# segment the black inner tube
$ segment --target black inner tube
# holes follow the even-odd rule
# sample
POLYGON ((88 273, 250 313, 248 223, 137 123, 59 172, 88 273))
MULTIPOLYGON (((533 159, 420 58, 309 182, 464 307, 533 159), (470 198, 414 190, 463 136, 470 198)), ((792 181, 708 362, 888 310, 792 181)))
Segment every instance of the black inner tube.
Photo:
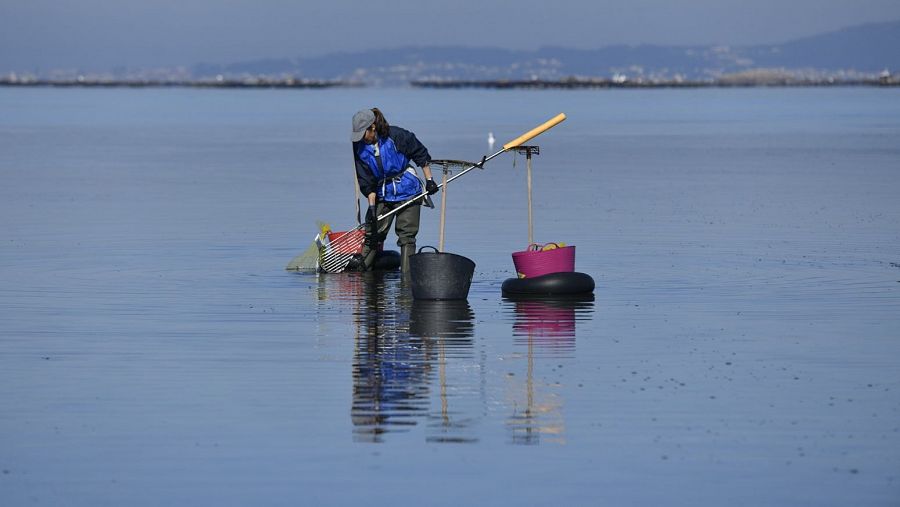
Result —
POLYGON ((588 274, 577 272, 556 272, 532 278, 511 278, 504 281, 502 285, 502 291, 504 295, 569 295, 592 294, 595 287, 594 281, 588 274))

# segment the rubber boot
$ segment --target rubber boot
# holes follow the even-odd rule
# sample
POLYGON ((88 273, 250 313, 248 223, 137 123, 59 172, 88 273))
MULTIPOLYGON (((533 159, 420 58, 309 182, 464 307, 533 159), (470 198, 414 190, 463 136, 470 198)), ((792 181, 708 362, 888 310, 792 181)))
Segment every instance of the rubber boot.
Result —
POLYGON ((415 253, 416 246, 415 242, 401 246, 401 262, 400 266, 401 272, 408 277, 410 268, 409 265, 409 257, 415 253))
POLYGON ((375 248, 371 248, 367 246, 364 246, 361 254, 357 254, 359 257, 360 261, 358 269, 360 271, 369 271, 373 269, 374 262, 377 255, 377 251, 375 248))
POLYGON ((361 261, 357 269, 360 271, 368 271, 372 270, 377 254, 377 248, 371 245, 369 241, 371 232, 368 224, 365 229, 366 233, 365 238, 361 252, 359 255, 361 261))

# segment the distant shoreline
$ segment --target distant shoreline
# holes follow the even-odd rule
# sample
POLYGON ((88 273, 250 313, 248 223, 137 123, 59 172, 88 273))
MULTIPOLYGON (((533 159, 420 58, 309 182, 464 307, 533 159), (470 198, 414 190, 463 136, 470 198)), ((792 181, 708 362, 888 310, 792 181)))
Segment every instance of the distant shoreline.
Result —
MULTIPOLYGON (((879 78, 838 80, 834 79, 791 79, 787 78, 767 79, 740 79, 726 78, 708 81, 658 80, 638 80, 620 81, 603 78, 547 80, 417 80, 408 83, 412 88, 444 89, 463 89, 467 88, 503 90, 508 89, 627 89, 682 88, 686 89, 705 88, 792 87, 900 87, 900 79, 891 76, 879 78)), ((373 86, 358 82, 319 80, 288 80, 265 79, 234 80, 153 80, 101 79, 16 79, 0 78, 0 87, 112 88, 195 88, 218 89, 305 89, 354 88, 373 86)))
POLYGON ((360 87, 364 84, 354 82, 319 80, 298 80, 290 79, 284 80, 264 79, 242 80, 148 80, 106 79, 77 78, 75 79, 0 79, 0 86, 11 87, 41 87, 82 88, 196 88, 229 89, 243 88, 256 89, 260 88, 273 89, 320 89, 338 87, 360 87))
POLYGON ((414 81, 410 83, 413 87, 443 89, 475 88, 488 89, 641 89, 664 88, 730 88, 753 87, 854 87, 859 86, 882 87, 893 87, 900 86, 900 79, 875 79, 834 80, 830 79, 763 79, 759 80, 749 79, 721 79, 712 81, 652 80, 618 81, 607 79, 524 80, 426 80, 414 81))

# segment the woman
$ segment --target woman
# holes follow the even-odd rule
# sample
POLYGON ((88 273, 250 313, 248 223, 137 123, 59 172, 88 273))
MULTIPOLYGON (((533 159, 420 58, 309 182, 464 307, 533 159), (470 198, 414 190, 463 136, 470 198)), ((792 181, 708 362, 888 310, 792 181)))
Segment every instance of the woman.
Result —
POLYGON ((422 182, 410 165, 411 161, 422 168, 425 178, 424 190, 430 195, 438 191, 438 185, 433 181, 430 165, 431 158, 426 147, 416 138, 415 134, 399 127, 389 125, 380 110, 374 108, 359 111, 353 116, 351 138, 357 175, 360 191, 368 199, 368 209, 366 215, 366 239, 362 253, 365 269, 372 269, 376 252, 376 245, 384 241, 392 223, 396 217, 395 231, 398 237, 397 243, 401 250, 401 271, 408 272, 410 255, 414 253, 420 218, 421 199, 379 222, 377 218, 423 192, 422 182))

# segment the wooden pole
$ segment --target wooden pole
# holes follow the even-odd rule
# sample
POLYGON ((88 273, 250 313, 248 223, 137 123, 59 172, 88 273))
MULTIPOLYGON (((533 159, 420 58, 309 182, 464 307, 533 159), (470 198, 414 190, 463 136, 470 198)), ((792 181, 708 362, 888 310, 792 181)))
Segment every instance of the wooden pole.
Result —
POLYGON ((444 252, 445 225, 445 220, 447 196, 448 187, 447 182, 447 175, 448 171, 445 166, 443 170, 442 185, 443 192, 441 198, 440 220, 439 231, 439 243, 438 252, 444 252))
POLYGON ((533 237, 533 224, 532 201, 532 154, 531 150, 527 150, 526 154, 527 176, 527 189, 528 211, 528 244, 530 245, 534 242, 533 237))

